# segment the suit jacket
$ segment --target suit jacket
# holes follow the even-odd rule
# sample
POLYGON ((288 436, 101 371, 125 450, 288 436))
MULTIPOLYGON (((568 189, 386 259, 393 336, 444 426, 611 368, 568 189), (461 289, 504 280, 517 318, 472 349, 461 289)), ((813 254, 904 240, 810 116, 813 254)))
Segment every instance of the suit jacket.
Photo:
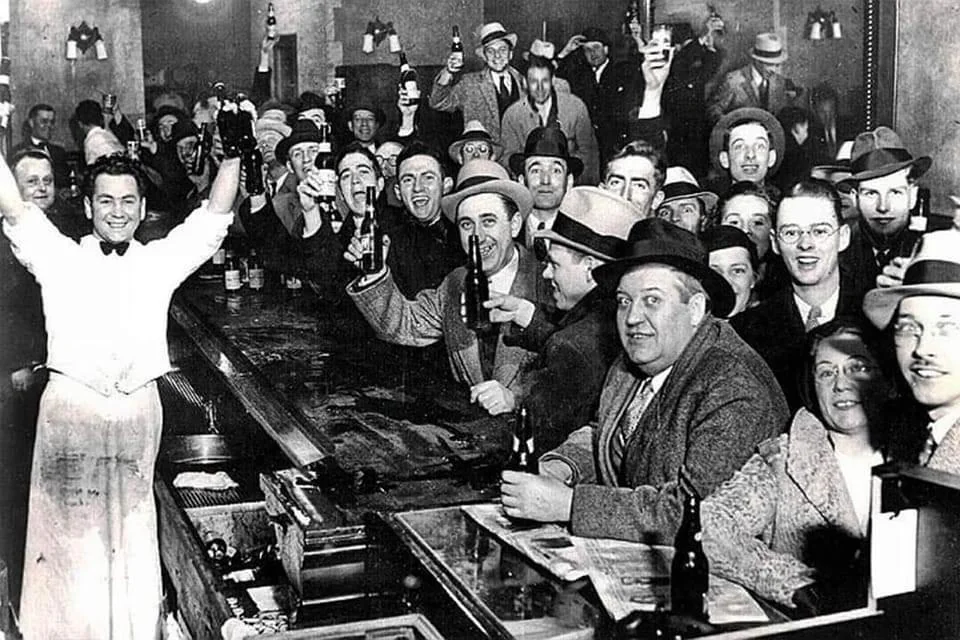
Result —
MULTIPOLYGON (((393 343, 410 346, 426 346, 443 340, 452 372, 457 381, 474 385, 485 380, 482 370, 477 335, 464 324, 460 314, 460 300, 467 268, 459 267, 449 273, 437 288, 420 291, 413 299, 405 298, 397 287, 391 273, 367 287, 360 289, 355 281, 349 285, 347 291, 380 339, 393 343)), ((502 330, 497 340, 492 377, 522 398, 520 380, 521 373, 530 365, 537 354, 519 346, 507 344, 505 340, 507 332, 502 330)), ((539 277, 537 260, 518 243, 519 267, 509 294, 535 301, 536 282, 539 277)))
MULTIPOLYGON (((784 393, 791 411, 799 409, 802 405, 800 387, 800 375, 805 358, 806 344, 805 318, 802 318, 794 300, 793 287, 788 285, 756 306, 745 310, 730 320, 731 325, 737 332, 766 362, 775 375, 784 393)), ((857 316, 861 314, 862 295, 853 290, 850 282, 841 269, 841 284, 836 316, 857 316)))
POLYGON ((574 488, 570 526, 575 535, 612 538, 671 545, 682 515, 683 496, 677 481, 680 465, 685 465, 699 494, 705 497, 743 465, 760 442, 783 431, 788 418, 787 407, 773 374, 755 352, 723 321, 709 316, 703 321, 654 396, 626 444, 620 469, 614 465, 610 447, 628 408, 643 380, 622 353, 610 368, 603 387, 595 423, 575 431, 562 446, 544 455, 541 460, 560 459, 573 469, 574 488))
MULTIPOLYGON (((577 180, 578 184, 594 185, 598 182, 599 166, 599 152, 596 138, 586 105, 573 94, 553 91, 554 110, 561 129, 568 139, 568 149, 571 155, 580 159, 584 164, 584 170, 577 180)), ((501 126, 501 142, 503 149, 500 162, 509 168, 509 159, 512 154, 523 152, 528 135, 541 124, 540 115, 528 99, 521 99, 509 107, 504 114, 501 126)))
POLYGON ((69 186, 70 167, 67 158, 67 153, 64 147, 48 141, 39 145, 34 144, 32 138, 28 136, 13 148, 9 156, 11 158, 18 152, 25 149, 35 149, 46 152, 50 156, 54 174, 55 188, 60 189, 65 188, 69 186))
POLYGON ((525 390, 526 404, 533 417, 539 450, 549 450, 561 444, 572 431, 588 423, 595 414, 606 372, 621 349, 615 322, 615 309, 611 299, 601 295, 599 289, 594 289, 574 307, 566 312, 555 326, 550 322, 542 307, 537 310, 529 326, 519 333, 519 344, 540 354, 531 370, 522 376, 521 383, 525 390))
MULTIPOLYGON (((846 250, 840 254, 840 268, 850 274, 853 288, 861 298, 868 291, 876 287, 876 279, 882 270, 873 249, 874 245, 865 224, 859 215, 854 223, 850 224, 851 233, 850 242, 846 250)), ((910 255, 917 242, 922 234, 906 227, 888 243, 891 252, 891 257, 906 257, 910 255)))
MULTIPOLYGON (((484 70, 456 75, 448 86, 439 84, 435 78, 429 100, 429 106, 434 109, 444 111, 461 110, 464 122, 479 120, 495 141, 501 142, 501 122, 497 99, 497 90, 489 70, 485 68, 484 70)), ((512 67, 506 67, 519 91, 519 100, 526 98, 526 88, 525 81, 520 73, 512 67)))
MULTIPOLYGON (((728 73, 719 84, 707 102, 707 114, 709 122, 714 123, 725 114, 738 108, 745 107, 762 108, 760 98, 752 80, 752 64, 747 65, 728 73)), ((786 79, 778 74, 773 74, 769 81, 769 102, 767 110, 776 115, 782 108, 793 104, 786 93, 786 79)))
POLYGON ((943 471, 954 474, 960 474, 960 420, 958 420, 948 431, 935 450, 926 466, 932 469, 943 471))
POLYGON ((852 593, 867 596, 863 574, 858 575, 866 531, 861 527, 825 426, 809 411, 801 409, 795 415, 788 433, 759 444, 757 451, 737 473, 701 504, 704 549, 710 561, 711 572, 743 585, 760 596, 790 606, 795 590, 814 582, 814 572, 843 578, 852 593))
POLYGON ((638 64, 625 61, 615 62, 611 59, 602 72, 598 84, 593 70, 586 62, 580 50, 560 60, 557 75, 569 82, 572 92, 582 100, 586 106, 598 142, 601 167, 627 140, 629 111, 638 104, 643 91, 644 81, 638 64))

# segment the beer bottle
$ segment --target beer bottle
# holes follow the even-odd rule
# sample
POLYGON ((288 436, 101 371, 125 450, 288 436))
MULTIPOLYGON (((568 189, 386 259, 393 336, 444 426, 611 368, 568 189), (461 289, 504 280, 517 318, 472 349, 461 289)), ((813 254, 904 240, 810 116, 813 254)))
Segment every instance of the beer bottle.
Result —
POLYGON ((406 104, 410 105, 419 104, 421 96, 418 81, 418 75, 415 69, 411 67, 404 52, 400 51, 398 55, 400 60, 400 84, 406 91, 406 104))
POLYGON ((314 163, 318 171, 318 176, 320 180, 319 194, 316 199, 321 208, 331 214, 335 214, 335 207, 337 180, 335 158, 330 137, 330 124, 325 122, 320 124, 320 140, 318 153, 314 163))
POLYGON ((538 474, 538 456, 536 450, 534 427, 530 412, 525 406, 521 406, 516 416, 512 439, 511 454, 505 466, 507 470, 538 474))
POLYGON ((239 260, 232 250, 227 250, 224 265, 224 286, 227 291, 235 291, 240 289, 242 285, 239 260))
POLYGON ((71 168, 69 176, 69 189, 68 187, 69 198, 73 200, 80 198, 81 194, 79 183, 75 169, 71 168))
POLYGON ((266 37, 271 40, 277 39, 277 23, 273 2, 268 3, 266 23, 266 37))
POLYGON ((700 514, 700 498, 687 475, 685 468, 681 467, 679 474, 679 484, 684 496, 684 509, 681 524, 676 535, 674 544, 675 550, 671 568, 671 612, 675 615, 680 615, 706 622, 708 618, 707 605, 707 598, 709 583, 709 570, 708 559, 703 550, 700 514))
POLYGON ((919 187, 918 189, 916 205, 911 213, 909 225, 910 230, 922 233, 926 231, 930 213, 930 189, 926 187, 919 187))
POLYGON ((466 306, 466 324, 472 331, 481 332, 489 330, 491 326, 489 309, 484 307, 483 303, 489 300, 489 291, 487 279, 484 273, 483 269, 478 236, 474 234, 469 237, 467 271, 464 284, 464 291, 466 306))
POLYGON ((192 174, 197 176, 202 175, 207 165, 209 157, 213 147, 212 123, 203 123, 201 127, 199 139, 191 159, 191 170, 192 174))
POLYGON ((360 269, 365 274, 373 274, 379 272, 383 267, 382 238, 382 231, 379 226, 376 216, 376 195, 374 186, 367 186, 366 193, 364 217, 359 230, 362 251, 360 269))
POLYGON ((248 276, 249 286, 251 290, 260 290, 264 287, 265 277, 264 265, 259 258, 255 249, 251 249, 248 264, 248 276))
POLYGON ((135 134, 138 145, 142 145, 148 138, 147 130, 144 118, 138 118, 136 124, 136 130, 135 134))
POLYGON ((459 62, 462 65, 464 61, 464 50, 458 25, 454 25, 452 28, 452 36, 451 53, 459 62))
MULTIPOLYGON (((257 195, 265 193, 265 184, 263 174, 263 159, 262 154, 257 146, 254 121, 250 113, 240 109, 239 114, 248 121, 249 130, 245 132, 240 144, 241 150, 241 163, 245 180, 244 185, 248 195, 257 195)), ((247 98, 245 94, 237 94, 237 100, 238 104, 247 98)))

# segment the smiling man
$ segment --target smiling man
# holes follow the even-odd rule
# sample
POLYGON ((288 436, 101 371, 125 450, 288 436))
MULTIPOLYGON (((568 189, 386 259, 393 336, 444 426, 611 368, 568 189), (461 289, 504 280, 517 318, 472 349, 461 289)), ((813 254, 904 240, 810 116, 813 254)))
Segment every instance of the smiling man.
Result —
MULTIPOLYGON (((498 323, 490 333, 477 334, 469 329, 460 314, 466 269, 462 266, 450 272, 436 288, 422 290, 412 299, 404 296, 398 288, 388 263, 381 272, 359 277, 348 285, 348 293, 381 339, 392 343, 423 347, 443 340, 455 380, 470 385, 470 398, 493 414, 511 410, 511 404, 523 399, 519 376, 536 355, 531 351, 505 343, 498 323)), ((511 179, 503 167, 489 160, 474 160, 460 170, 457 190, 440 201, 444 214, 456 224, 462 247, 466 252, 471 235, 478 235, 483 269, 491 292, 535 300, 539 271, 536 258, 515 240, 532 205, 529 191, 511 179)), ((343 258, 358 265, 361 252, 359 241, 354 237, 343 258)), ((385 241, 388 261, 392 247, 385 241)))
POLYGON ((872 323, 881 330, 891 329, 899 371, 914 397, 926 414, 919 424, 906 424, 900 436, 907 442, 903 455, 907 461, 960 475, 960 276, 957 248, 960 244, 960 231, 952 229, 930 233, 923 237, 919 250, 907 266, 902 284, 887 288, 879 288, 869 291, 864 298, 863 310, 872 323))
POLYGON ((10 157, 20 151, 30 149, 35 149, 46 153, 51 158, 56 188, 63 188, 68 186, 70 169, 67 160, 67 156, 64 147, 53 142, 52 138, 56 125, 56 110, 48 104, 34 104, 29 110, 25 124, 26 134, 25 138, 11 150, 10 157))
POLYGON ((682 492, 677 483, 680 468, 685 466, 700 496, 706 497, 749 458, 757 443, 780 432, 788 417, 785 403, 771 371, 720 317, 729 313, 735 298, 727 282, 707 265, 707 252, 692 233, 659 219, 647 219, 633 225, 623 257, 592 270, 600 287, 616 296, 616 323, 622 350, 606 376, 595 421, 571 434, 563 444, 540 458, 540 475, 503 471, 502 503, 508 516, 551 522, 568 522, 574 535, 613 538, 664 544, 673 539, 682 513, 682 492))
POLYGON ((802 361, 807 332, 837 316, 855 316, 859 314, 861 296, 854 291, 845 275, 842 279, 838 256, 849 244, 850 229, 842 221, 839 195, 833 185, 824 181, 811 179, 794 185, 785 195, 776 212, 771 233, 773 251, 782 258, 791 283, 757 306, 743 312, 731 321, 734 328, 766 361, 777 377, 792 410, 801 406, 799 371, 797 363, 802 361))
POLYGON ((606 165, 603 180, 599 187, 612 192, 636 206, 641 213, 642 219, 650 217, 665 197, 662 188, 664 183, 667 169, 665 153, 644 141, 636 141, 628 144, 615 155, 606 165))
POLYGON ((715 183, 709 185, 710 190, 716 193, 725 193, 730 184, 742 181, 747 181, 765 185, 769 176, 776 173, 785 155, 785 135, 782 127, 775 117, 762 109, 744 107, 733 111, 723 116, 712 129, 709 142, 710 160, 720 177, 715 183))
POLYGON ((180 283, 213 254, 225 237, 239 180, 239 141, 246 121, 237 117, 235 109, 221 109, 219 126, 226 156, 207 202, 164 238, 142 245, 133 236, 146 213, 141 166, 120 155, 102 157, 92 165, 85 186, 85 208, 94 230, 78 244, 60 234, 36 206, 23 202, 5 162, 0 164, 0 212, 15 255, 33 274, 41 286, 48 338, 46 366, 51 373, 40 403, 26 540, 26 556, 20 621, 25 638, 153 637, 158 627, 162 595, 153 480, 163 421, 156 379, 171 369, 166 335, 169 300, 180 283), (70 473, 62 472, 64 462, 69 461, 70 473))

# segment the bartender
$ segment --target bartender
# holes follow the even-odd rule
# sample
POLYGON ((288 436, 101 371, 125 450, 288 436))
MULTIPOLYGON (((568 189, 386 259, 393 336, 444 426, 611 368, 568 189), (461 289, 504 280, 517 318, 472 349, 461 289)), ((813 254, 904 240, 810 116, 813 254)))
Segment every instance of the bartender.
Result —
POLYGON ((218 117, 226 158, 212 186, 210 198, 165 238, 143 246, 133 236, 145 215, 144 178, 140 164, 119 154, 102 157, 91 166, 86 185, 85 210, 94 230, 78 244, 61 234, 35 204, 23 202, 7 163, 0 161, 0 215, 15 256, 40 283, 48 336, 47 361, 50 377, 40 403, 31 485, 20 625, 26 638, 157 638, 161 599, 160 563, 153 486, 154 466, 162 428, 162 412, 155 379, 171 370, 166 339, 168 306, 175 288, 216 251, 227 232, 239 178, 239 143, 246 121, 231 103, 218 117))

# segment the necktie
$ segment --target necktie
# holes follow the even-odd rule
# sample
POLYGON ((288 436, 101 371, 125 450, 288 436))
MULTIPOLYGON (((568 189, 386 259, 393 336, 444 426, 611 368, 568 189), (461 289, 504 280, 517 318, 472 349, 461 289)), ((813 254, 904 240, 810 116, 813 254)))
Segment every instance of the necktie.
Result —
POLYGON ((930 461, 936 450, 937 444, 934 438, 932 430, 928 428, 927 436, 920 454, 918 461, 920 465, 925 466, 929 465, 930 461))
POLYGON ((499 82, 499 89, 500 93, 505 100, 509 97, 509 91, 506 82, 505 75, 500 75, 499 82))
POLYGON ((100 243, 100 248, 104 256, 107 256, 114 252, 119 256, 123 256, 128 249, 130 244, 129 242, 113 243, 102 241, 100 243))
POLYGON ((652 378, 646 378, 641 384, 634 397, 617 427, 617 431, 611 442, 612 459, 615 467, 619 469, 627 442, 636 430, 641 419, 654 394, 652 383, 652 378))
POLYGON ((819 319, 822 315, 822 309, 818 306, 812 306, 808 313, 805 324, 805 331, 808 332, 820 325, 819 319))
POLYGON ((761 105, 764 110, 769 109, 769 85, 767 79, 762 79, 760 86, 760 99, 761 105))
POLYGON ((537 228, 538 231, 541 231, 545 229, 545 223, 544 221, 540 221, 537 228))

